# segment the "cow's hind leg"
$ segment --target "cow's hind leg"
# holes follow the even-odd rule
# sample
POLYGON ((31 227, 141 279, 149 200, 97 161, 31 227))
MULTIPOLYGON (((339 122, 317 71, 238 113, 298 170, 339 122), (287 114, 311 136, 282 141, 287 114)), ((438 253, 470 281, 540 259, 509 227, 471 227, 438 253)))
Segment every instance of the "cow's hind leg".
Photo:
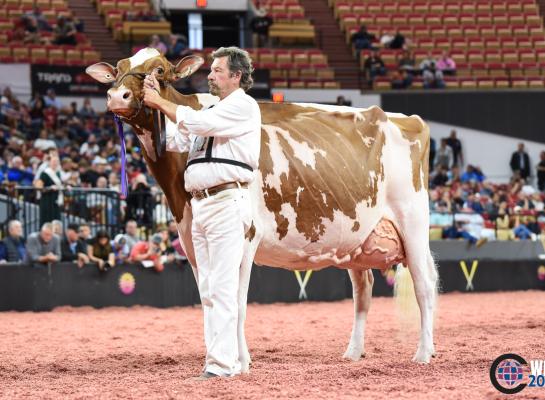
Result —
POLYGON ((429 247, 427 227, 423 226, 416 221, 405 220, 406 224, 403 230, 405 239, 404 242, 406 253, 407 263, 413 282, 417 301, 420 311, 420 317, 421 329, 418 347, 415 355, 412 360, 419 363, 428 363, 431 357, 435 354, 433 338, 433 330, 434 316, 437 294, 437 273, 429 247))
POLYGON ((372 294, 372 289, 374 281, 372 270, 352 270, 348 270, 351 279, 353 290, 354 312, 354 318, 353 327, 349 344, 342 358, 358 361, 364 353, 364 347, 365 325, 368 311, 370 307, 372 294))

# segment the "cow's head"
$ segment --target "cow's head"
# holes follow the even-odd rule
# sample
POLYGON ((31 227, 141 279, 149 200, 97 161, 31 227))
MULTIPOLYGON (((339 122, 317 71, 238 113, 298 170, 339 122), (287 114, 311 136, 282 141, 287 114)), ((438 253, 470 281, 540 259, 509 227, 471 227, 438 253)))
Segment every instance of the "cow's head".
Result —
POLYGON ((132 57, 120 60, 115 68, 106 62, 100 62, 87 67, 86 73, 101 83, 114 83, 107 93, 107 106, 109 110, 121 117, 131 120, 136 118, 143 110, 143 82, 146 75, 154 73, 163 88, 174 81, 187 77, 197 71, 204 61, 200 56, 187 56, 181 60, 174 66, 154 48, 146 48, 139 51, 132 57))

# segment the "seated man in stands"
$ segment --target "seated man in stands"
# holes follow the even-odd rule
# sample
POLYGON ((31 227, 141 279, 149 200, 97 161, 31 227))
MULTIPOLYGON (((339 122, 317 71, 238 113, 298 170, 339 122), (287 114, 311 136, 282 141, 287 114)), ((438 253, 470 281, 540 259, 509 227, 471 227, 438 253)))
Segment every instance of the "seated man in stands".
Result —
POLYGON ((63 16, 59 16, 57 20, 57 25, 54 30, 55 37, 52 44, 59 45, 77 45, 76 35, 77 31, 73 24, 69 21, 63 16))
POLYGON ((398 71, 395 71, 392 77, 391 84, 392 89, 405 89, 409 88, 412 84, 413 79, 412 74, 410 74, 407 70, 403 69, 399 69, 398 71))
POLYGON ((17 263, 24 262, 26 255, 26 249, 21 222, 17 220, 11 220, 8 224, 8 236, 2 241, 1 246, 0 262, 17 263))
POLYGON ((11 182, 15 182, 17 185, 26 186, 32 185, 32 182, 35 176, 29 170, 24 168, 23 161, 20 156, 16 156, 11 159, 7 173, 7 180, 11 182))
POLYGON ((128 261, 130 254, 130 250, 127 244, 127 240, 124 234, 117 234, 114 239, 111 243, 115 258, 115 264, 122 264, 128 261))
POLYGON ((373 43, 376 39, 375 35, 367 31, 366 25, 361 25, 359 31, 353 34, 351 38, 351 42, 359 58, 359 54, 361 50, 370 49, 374 49, 373 43))
POLYGON ((432 88, 445 89, 445 84, 443 74, 440 70, 436 68, 435 62, 432 62, 428 68, 424 69, 423 74, 422 72, 423 78, 423 86, 427 89, 432 88))
POLYGON ((170 34, 169 41, 167 45, 167 51, 165 55, 169 60, 176 60, 181 58, 189 54, 190 52, 188 48, 187 38, 183 35, 170 34))
POLYGON ((164 267, 161 255, 162 251, 161 246, 163 239, 160 234, 153 234, 148 242, 144 241, 138 242, 132 249, 130 254, 129 261, 134 262, 141 262, 144 267, 153 267, 158 272, 163 271, 164 267))
POLYGON ((79 238, 78 234, 79 226, 76 224, 69 224, 65 230, 65 233, 61 243, 61 261, 66 262, 76 262, 79 268, 90 262, 87 252, 87 243, 83 240, 79 238))
POLYGON ((372 87, 374 80, 376 76, 382 76, 386 75, 386 70, 385 65, 383 61, 380 56, 380 52, 378 50, 374 50, 370 56, 365 60, 364 67, 364 73, 369 84, 372 87))
MULTIPOLYGON (((269 16, 265 7, 255 7, 254 12, 254 17, 250 21, 250 28, 252 32, 253 36, 253 46, 257 48, 260 47, 266 47, 270 45, 269 40, 269 28, 273 23, 273 19, 269 16)), ((254 3, 250 2, 251 6, 254 3)))
POLYGON ((39 232, 35 232, 29 235, 26 244, 27 252, 25 261, 32 264, 34 266, 45 266, 51 263, 60 261, 61 257, 61 251, 60 238, 54 235, 51 223, 45 223, 39 232))

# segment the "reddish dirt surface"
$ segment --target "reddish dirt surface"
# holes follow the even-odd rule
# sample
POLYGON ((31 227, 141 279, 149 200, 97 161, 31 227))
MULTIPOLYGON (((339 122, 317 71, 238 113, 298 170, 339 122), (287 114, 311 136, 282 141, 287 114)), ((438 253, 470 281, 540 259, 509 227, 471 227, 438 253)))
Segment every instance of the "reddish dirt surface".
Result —
MULTIPOLYGON (((155 309, 145 307, 96 309, 86 308, 62 308, 46 313, 0 312, 0 399, 199 399, 203 398, 226 399, 427 399, 502 398, 489 382, 489 368, 493 359, 505 352, 518 353, 527 360, 535 358, 545 359, 544 333, 545 329, 545 293, 532 291, 482 294, 449 294, 440 296, 436 335, 437 356, 430 365, 418 365, 409 361, 415 352, 417 338, 414 333, 399 334, 392 298, 375 298, 369 315, 366 337, 367 356, 357 363, 341 359, 349 338, 352 320, 352 302, 249 305, 247 335, 253 362, 250 374, 233 378, 194 382, 187 379, 200 373, 204 355, 200 308, 155 309)), ((518 395, 508 398, 544 398, 545 389, 526 388, 518 395)))

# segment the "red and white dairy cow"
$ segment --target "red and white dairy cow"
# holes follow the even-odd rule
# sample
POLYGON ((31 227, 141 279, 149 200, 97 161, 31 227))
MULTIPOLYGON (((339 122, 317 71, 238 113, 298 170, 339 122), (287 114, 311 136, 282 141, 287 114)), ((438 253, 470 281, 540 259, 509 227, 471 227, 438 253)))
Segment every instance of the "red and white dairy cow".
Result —
MULTIPOLYGON (((347 269, 352 280, 355 312, 352 334, 344 358, 359 360, 364 350, 364 327, 372 295, 373 276, 370 268, 386 268, 397 263, 406 264, 412 276, 421 316, 421 334, 414 361, 427 364, 434 353, 433 330, 437 275, 428 240, 429 218, 427 185, 428 175, 429 130, 419 117, 385 113, 378 107, 363 109, 312 104, 280 104, 261 102, 262 124, 262 140, 260 162, 255 181, 250 186, 253 208, 253 224, 246 237, 245 253, 240 273, 238 338, 242 371, 248 371, 250 360, 244 333, 247 293, 252 263, 294 270, 320 269, 329 266, 347 269)), ((164 192, 177 223, 182 244, 195 273, 198 273, 191 238, 191 210, 183 179, 187 154, 169 153, 158 158, 151 136, 152 121, 141 105, 143 76, 154 72, 161 83, 161 95, 176 103, 200 109, 219 100, 208 94, 183 96, 170 86, 169 82, 189 76, 203 63, 201 57, 186 57, 174 66, 152 49, 143 49, 132 57, 118 62, 116 68, 103 62, 90 66, 86 71, 100 82, 114 84, 108 92, 108 108, 132 126, 143 145, 143 152, 149 168, 164 192)))

